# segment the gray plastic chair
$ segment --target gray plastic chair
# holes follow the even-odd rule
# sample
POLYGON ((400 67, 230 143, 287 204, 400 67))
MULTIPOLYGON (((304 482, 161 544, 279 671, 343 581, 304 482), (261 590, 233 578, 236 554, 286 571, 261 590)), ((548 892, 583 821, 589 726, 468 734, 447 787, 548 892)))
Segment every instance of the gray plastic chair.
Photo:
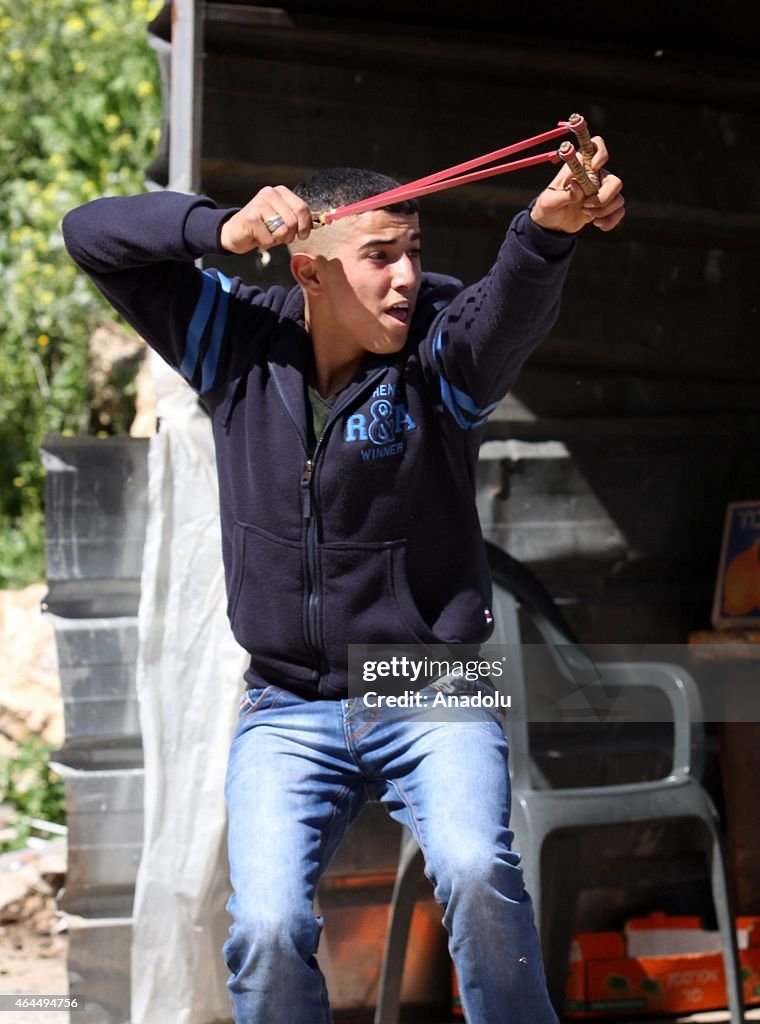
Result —
MULTIPOLYGON (((671 768, 666 777, 654 780, 612 785, 551 789, 537 788, 532 770, 528 721, 510 713, 507 720, 512 780, 512 826, 521 855, 526 887, 532 896, 551 997, 559 1014, 562 1010, 575 903, 581 886, 573 876, 574 858, 557 856, 544 857, 547 838, 561 830, 565 833, 602 825, 696 818, 704 827, 711 864, 712 896, 722 944, 731 1022, 744 1022, 742 987, 733 910, 720 824, 714 804, 698 779, 703 757, 701 702, 694 679, 680 667, 664 663, 594 663, 574 640, 558 609, 540 583, 520 564, 489 543, 488 551, 494 585, 495 633, 490 643, 505 645, 509 659, 509 690, 514 708, 525 707, 526 691, 518 602, 536 627, 563 677, 574 684, 577 706, 601 708, 610 703, 610 687, 625 695, 643 687, 658 689, 671 706, 673 723, 671 768), (547 884, 560 876, 559 886, 547 884)), ((422 856, 413 837, 404 833, 394 888, 374 1024, 398 1024, 405 953, 411 918, 423 872, 422 856)))

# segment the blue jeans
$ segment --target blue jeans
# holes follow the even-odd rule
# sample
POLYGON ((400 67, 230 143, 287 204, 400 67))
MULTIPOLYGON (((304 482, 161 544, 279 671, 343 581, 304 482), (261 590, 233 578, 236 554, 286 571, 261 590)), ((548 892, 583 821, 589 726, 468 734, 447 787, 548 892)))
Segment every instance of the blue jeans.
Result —
POLYGON ((491 710, 456 711, 456 720, 432 720, 404 709, 377 712, 360 699, 308 702, 273 685, 247 691, 241 702, 239 721, 231 748, 226 787, 229 816, 229 858, 233 891, 228 908, 234 920, 224 950, 231 976, 228 983, 237 1024, 328 1024, 332 1021, 324 979, 315 960, 322 925, 311 909, 317 884, 346 830, 369 798, 382 801, 394 819, 411 829, 422 850, 436 899, 443 909, 467 1024, 557 1024, 548 998, 530 898, 524 888, 518 857, 511 849, 507 747, 498 716, 491 710))

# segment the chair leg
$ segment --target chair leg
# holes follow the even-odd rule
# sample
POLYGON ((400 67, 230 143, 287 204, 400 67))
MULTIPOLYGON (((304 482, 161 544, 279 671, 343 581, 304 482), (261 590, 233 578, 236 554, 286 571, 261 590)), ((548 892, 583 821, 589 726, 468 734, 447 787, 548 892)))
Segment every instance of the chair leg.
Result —
POLYGON ((742 978, 737 941, 735 915, 728 880, 725 854, 722 837, 718 827, 712 823, 708 825, 711 841, 710 855, 711 859, 712 894, 718 926, 721 936, 728 1007, 732 1024, 743 1024, 745 1019, 742 978))
POLYGON ((541 941, 548 992, 556 1013, 561 1020, 563 1015, 567 982, 569 953, 575 921, 579 889, 577 867, 580 855, 580 837, 572 832, 564 835, 550 836, 539 850, 539 873, 541 890, 538 894, 538 903, 534 900, 536 923, 541 941))
POLYGON ((419 884, 424 874, 424 864, 421 852, 411 835, 404 835, 392 899, 376 1008, 374 1018, 374 1024, 398 1024, 404 963, 412 916, 419 884))

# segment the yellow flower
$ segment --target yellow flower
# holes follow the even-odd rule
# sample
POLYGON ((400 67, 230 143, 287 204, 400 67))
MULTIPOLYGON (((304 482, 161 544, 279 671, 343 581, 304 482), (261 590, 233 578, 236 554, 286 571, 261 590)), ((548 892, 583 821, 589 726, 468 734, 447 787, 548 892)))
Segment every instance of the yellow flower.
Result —
POLYGON ((65 27, 69 32, 75 33, 82 32, 86 27, 83 19, 77 15, 73 15, 66 20, 65 27))
POLYGON ((121 122, 119 117, 115 114, 108 114, 104 119, 104 125, 109 132, 114 131, 119 127, 121 122))
POLYGON ((44 305, 48 305, 54 302, 55 296, 53 292, 49 291, 42 291, 39 296, 41 301, 44 305))
POLYGON ((75 73, 80 74, 87 70, 87 63, 83 60, 79 59, 74 64, 74 69, 75 73))
POLYGON ((13 478, 13 486, 17 488, 23 487, 25 482, 23 477, 18 476, 13 478))
POLYGON ((154 90, 153 84, 150 81, 144 80, 136 85, 135 92, 139 99, 143 100, 153 94, 154 90))
POLYGON ((97 29, 92 32, 90 37, 93 42, 100 42, 104 38, 104 34, 102 30, 97 29))
POLYGON ((110 147, 112 152, 118 152, 130 148, 134 142, 134 136, 129 132, 123 132, 113 140, 110 147))
POLYGON ((58 153, 53 153, 49 158, 49 164, 55 168, 64 166, 64 160, 62 156, 58 153))
POLYGON ((38 345, 42 347, 46 347, 50 342, 49 336, 45 334, 40 334, 37 340, 38 345))
POLYGON ((8 57, 12 63, 18 64, 22 62, 24 56, 23 51, 17 48, 14 48, 8 52, 8 57))

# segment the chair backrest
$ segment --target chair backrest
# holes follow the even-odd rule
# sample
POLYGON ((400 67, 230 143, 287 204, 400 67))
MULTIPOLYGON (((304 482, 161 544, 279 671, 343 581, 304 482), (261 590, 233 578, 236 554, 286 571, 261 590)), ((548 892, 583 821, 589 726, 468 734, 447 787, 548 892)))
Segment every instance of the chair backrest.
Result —
MULTIPOLYGON (((613 721, 604 719, 607 713, 613 714, 620 691, 638 687, 641 694, 646 687, 659 691, 669 706, 673 733, 668 729, 667 745, 672 773, 698 774, 702 768, 704 749, 700 698, 696 684, 683 668, 663 663, 596 663, 587 651, 579 644, 561 612, 544 586, 527 568, 493 544, 487 543, 486 549, 493 582, 494 633, 489 643, 503 645, 506 670, 501 688, 512 697, 512 707, 507 716, 506 726, 511 750, 513 782, 515 787, 534 788, 529 709, 529 682, 526 678, 526 653, 520 621, 519 608, 527 615, 541 638, 554 669, 568 683, 576 716, 589 716, 589 736, 610 735, 613 721)), ((645 736, 654 730, 638 722, 638 735, 645 736)), ((553 729, 561 738, 562 726, 553 729)))
MULTIPOLYGON (((486 542, 486 551, 494 587, 507 592, 528 614, 536 630, 549 649, 556 666, 565 678, 597 699, 594 707, 600 707, 604 696, 599 691, 601 680, 597 666, 581 645, 551 595, 541 582, 524 565, 490 542, 486 542)), ((506 598, 502 596, 502 607, 505 618, 510 617, 505 605, 506 598)))

